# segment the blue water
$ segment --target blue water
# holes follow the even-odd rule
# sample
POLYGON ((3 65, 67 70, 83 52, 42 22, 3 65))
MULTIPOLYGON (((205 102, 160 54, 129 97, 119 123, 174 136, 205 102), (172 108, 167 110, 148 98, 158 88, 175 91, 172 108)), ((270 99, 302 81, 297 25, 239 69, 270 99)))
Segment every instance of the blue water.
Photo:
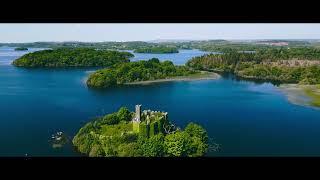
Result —
MULTIPOLYGON (((162 61, 167 60, 175 61, 173 62, 177 65, 183 65, 185 64, 187 60, 191 59, 191 58, 196 56, 200 56, 209 52, 205 52, 198 50, 179 50, 179 53, 158 54, 154 54, 138 53, 133 53, 133 51, 131 50, 126 51, 134 54, 136 56, 131 59, 132 61, 145 60, 152 59, 150 58, 157 57, 157 58, 162 61)), ((210 52, 213 53, 218 53, 216 52, 210 52)))
MULTIPOLYGON (((143 108, 168 111, 170 117, 178 126, 183 127, 189 122, 197 122, 206 128, 210 136, 223 148, 218 152, 213 152, 208 155, 211 156, 320 156, 320 110, 312 108, 291 104, 287 99, 276 87, 269 83, 256 84, 253 82, 232 80, 232 78, 222 78, 218 80, 208 80, 184 82, 170 82, 110 89, 101 91, 88 89, 85 84, 85 79, 92 69, 31 69, 17 68, 10 65, 13 60, 27 52, 16 52, 11 48, 0 48, 0 156, 58 156, 80 156, 74 150, 70 144, 60 149, 53 149, 48 141, 54 132, 63 131, 71 137, 75 135, 79 128, 92 118, 107 113, 115 112, 120 106, 126 106, 133 110, 135 104, 142 104, 143 108)), ((168 57, 177 64, 182 64, 194 55, 200 55, 201 51, 191 50, 185 50, 180 54, 160 55, 164 58, 168 57)), ((148 54, 145 58, 160 56, 148 54)), ((136 56, 143 58, 143 53, 136 56)))

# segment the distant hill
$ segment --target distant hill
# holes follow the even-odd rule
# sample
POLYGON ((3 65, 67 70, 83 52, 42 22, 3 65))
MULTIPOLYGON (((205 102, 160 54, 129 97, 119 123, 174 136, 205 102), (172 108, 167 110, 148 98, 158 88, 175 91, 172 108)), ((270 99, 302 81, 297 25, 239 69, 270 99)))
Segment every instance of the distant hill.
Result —
POLYGON ((187 42, 196 41, 194 40, 180 39, 157 39, 155 40, 148 41, 146 42, 155 43, 174 43, 187 42))

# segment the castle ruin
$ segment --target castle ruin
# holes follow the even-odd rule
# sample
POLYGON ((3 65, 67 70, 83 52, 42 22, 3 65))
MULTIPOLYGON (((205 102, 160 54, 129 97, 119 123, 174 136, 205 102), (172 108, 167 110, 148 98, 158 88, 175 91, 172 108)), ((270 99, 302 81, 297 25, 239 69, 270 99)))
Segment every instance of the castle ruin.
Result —
POLYGON ((143 110, 141 113, 141 105, 136 105, 135 108, 135 114, 132 120, 133 126, 133 132, 142 134, 141 133, 149 137, 150 136, 157 134, 161 132, 162 133, 164 132, 163 127, 164 124, 167 123, 168 119, 168 113, 166 112, 147 110, 143 110))
POLYGON ((141 105, 135 105, 135 115, 133 119, 133 121, 137 122, 141 122, 141 105))

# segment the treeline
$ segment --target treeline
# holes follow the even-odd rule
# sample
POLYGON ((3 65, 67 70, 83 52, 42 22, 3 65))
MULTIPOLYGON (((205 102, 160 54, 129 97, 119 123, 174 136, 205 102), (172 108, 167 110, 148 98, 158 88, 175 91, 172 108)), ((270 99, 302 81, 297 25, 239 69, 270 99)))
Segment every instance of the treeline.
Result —
POLYGON ((306 47, 304 46, 313 47, 319 47, 319 41, 294 40, 279 40, 257 41, 250 41, 252 42, 244 41, 233 41, 221 40, 217 40, 198 40, 190 41, 186 40, 178 41, 170 41, 147 42, 139 41, 117 42, 111 42, 113 41, 105 42, 44 42, 22 43, 0 43, 0 46, 21 47, 47 48, 53 48, 51 49, 62 48, 90 48, 101 49, 124 50, 133 50, 143 48, 150 48, 158 46, 162 46, 173 47, 179 49, 198 49, 206 51, 212 51, 225 52, 230 50, 247 51, 251 51, 256 50, 262 48, 280 48, 272 45, 268 45, 268 43, 279 43, 283 42, 289 44, 284 47, 306 47))
POLYGON ((320 66, 318 65, 314 65, 306 67, 295 67, 277 66, 273 66, 262 64, 250 64, 243 62, 241 62, 235 72, 239 77, 241 77, 251 79, 258 79, 274 81, 285 83, 289 83, 312 84, 320 84, 320 66))
POLYGON ((116 64, 112 67, 99 70, 89 76, 87 83, 88 87, 103 88, 110 87, 127 83, 139 81, 162 79, 178 76, 185 76, 196 73, 196 71, 192 70, 185 66, 175 66, 171 61, 167 61, 161 62, 157 58, 153 58, 147 61, 142 61, 126 63, 116 64))
POLYGON ((132 54, 127 52, 123 52, 102 50, 96 50, 92 48, 58 48, 60 49, 38 51, 24 55, 14 61, 13 60, 13 65, 21 67, 101 67, 107 67, 117 63, 126 62, 130 62, 129 58, 134 56, 132 54))
POLYGON ((18 51, 27 51, 29 49, 25 47, 18 47, 13 50, 18 51))
POLYGON ((318 46, 317 43, 313 42, 306 41, 300 40, 269 40, 265 41, 257 41, 247 42, 241 41, 237 42, 227 41, 205 41, 195 42, 192 44, 194 48, 199 49, 205 51, 223 52, 238 51, 251 51, 264 50, 271 49, 292 48, 302 48, 307 47, 314 48, 318 46), (274 43, 283 43, 288 45, 271 45, 274 43))
POLYGON ((221 54, 210 54, 192 58, 186 65, 195 69, 202 70, 211 70, 221 72, 230 72, 234 73, 240 77, 255 79, 275 80, 276 81, 290 83, 294 83, 315 84, 320 83, 320 66, 318 65, 303 66, 295 65, 290 65, 290 61, 295 61, 300 60, 304 61, 308 60, 312 61, 316 61, 320 60, 320 50, 313 48, 281 48, 279 49, 274 49, 258 50, 254 53, 244 53, 233 51, 221 54), (279 63, 280 65, 269 63, 272 62, 279 62, 284 60, 287 61, 288 66, 284 63, 279 63))
POLYGON ((131 41, 127 42, 42 42, 22 43, 0 43, 0 46, 18 47, 22 47, 43 48, 50 48, 54 49, 61 48, 85 48, 106 49, 114 49, 133 50, 138 47, 146 47, 151 45, 155 45, 157 44, 147 42, 139 41, 131 41))
POLYGON ((159 54, 166 53, 177 53, 179 52, 177 48, 178 47, 174 47, 160 46, 156 46, 154 47, 150 47, 138 48, 133 51, 136 53, 155 53, 159 54))
POLYGON ((244 43, 200 43, 199 45, 198 43, 197 49, 199 49, 203 51, 216 52, 222 52, 224 53, 234 51, 255 51, 260 49, 269 48, 273 48, 265 45, 250 44, 244 43))
POLYGON ((320 49, 316 48, 308 47, 300 48, 275 48, 261 49, 256 51, 255 58, 258 60, 265 61, 272 60, 270 61, 283 60, 291 60, 295 59, 300 60, 320 60, 320 49))
POLYGON ((204 156, 208 149, 208 135, 205 129, 198 125, 193 123, 189 123, 184 130, 177 128, 169 133, 162 133, 149 137, 144 136, 133 132, 131 120, 133 113, 123 106, 119 111, 94 120, 88 123, 83 127, 79 131, 73 139, 73 143, 81 153, 87 154, 91 157, 187 157, 204 156))

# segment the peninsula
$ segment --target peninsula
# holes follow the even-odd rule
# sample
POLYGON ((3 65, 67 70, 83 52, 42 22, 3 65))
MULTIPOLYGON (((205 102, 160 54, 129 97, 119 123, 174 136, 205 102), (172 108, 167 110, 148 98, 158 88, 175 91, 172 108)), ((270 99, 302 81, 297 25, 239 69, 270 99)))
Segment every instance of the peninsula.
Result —
POLYGON ((123 52, 103 50, 96 50, 92 48, 58 48, 60 49, 38 51, 26 54, 15 60, 14 60, 12 64, 19 67, 107 67, 117 63, 126 62, 130 62, 129 58, 134 56, 128 52, 123 52))
POLYGON ((200 70, 210 70, 220 72, 229 72, 235 74, 236 76, 248 79, 257 79, 275 81, 282 83, 291 83, 314 84, 320 84, 320 50, 315 48, 280 48, 278 49, 259 49, 252 53, 248 53, 235 51, 231 51, 221 54, 211 54, 195 57, 188 61, 186 65, 189 67, 200 70))
POLYGON ((119 111, 104 116, 96 119, 88 123, 83 127, 79 131, 74 138, 73 141, 74 146, 82 153, 89 155, 91 157, 195 157, 205 155, 208 149, 208 135, 205 129, 194 123, 189 123, 184 130, 180 129, 170 122, 167 112, 147 110, 141 110, 141 105, 135 105, 135 112, 131 112, 125 107, 120 108, 119 111))
POLYGON ((99 70, 90 75, 87 81, 87 86, 94 88, 105 88, 117 86, 121 85, 140 84, 155 82, 175 81, 182 80, 209 79, 213 79, 218 78, 218 74, 207 72, 203 72, 189 68, 185 66, 175 66, 171 61, 167 61, 161 62, 157 58, 153 58, 147 61, 141 61, 126 63, 116 64, 112 67, 99 70))
POLYGON ((310 105, 320 107, 319 97, 320 85, 320 50, 316 48, 298 47, 300 48, 283 48, 255 49, 255 52, 245 53, 231 50, 222 54, 210 54, 193 58, 186 63, 188 67, 200 70, 210 70, 218 72, 225 72, 232 73, 241 78, 252 80, 256 80, 256 79, 280 83, 280 90, 284 91, 290 101, 296 104, 310 105), (305 101, 305 99, 309 99, 309 101, 305 101))

